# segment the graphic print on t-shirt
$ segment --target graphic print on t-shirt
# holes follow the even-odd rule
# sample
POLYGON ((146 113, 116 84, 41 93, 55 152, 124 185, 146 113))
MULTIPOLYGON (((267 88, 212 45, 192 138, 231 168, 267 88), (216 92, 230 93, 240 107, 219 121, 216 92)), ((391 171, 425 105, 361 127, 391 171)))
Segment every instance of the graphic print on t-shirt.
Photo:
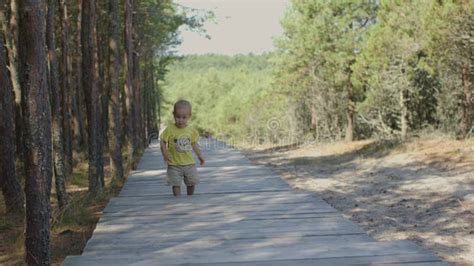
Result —
POLYGON ((184 152, 191 151, 192 149, 191 142, 191 138, 188 136, 179 136, 178 138, 174 138, 175 145, 177 152, 184 152))

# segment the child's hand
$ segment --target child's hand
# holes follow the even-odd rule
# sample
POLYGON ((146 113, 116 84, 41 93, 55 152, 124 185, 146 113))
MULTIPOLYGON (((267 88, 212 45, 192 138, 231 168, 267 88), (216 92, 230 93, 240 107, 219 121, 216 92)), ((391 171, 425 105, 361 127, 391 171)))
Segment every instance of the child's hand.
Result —
POLYGON ((171 161, 171 159, 169 155, 165 155, 164 157, 165 163, 169 164, 171 161))
POLYGON ((201 167, 202 166, 205 164, 205 161, 203 157, 199 157, 201 167))

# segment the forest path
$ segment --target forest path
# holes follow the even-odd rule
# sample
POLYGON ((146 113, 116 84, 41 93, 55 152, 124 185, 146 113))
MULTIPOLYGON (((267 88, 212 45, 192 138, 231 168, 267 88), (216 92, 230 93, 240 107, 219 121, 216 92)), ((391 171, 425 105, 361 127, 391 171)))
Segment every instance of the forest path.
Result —
POLYGON ((409 241, 377 242, 315 194, 293 190, 268 167, 253 164, 240 152, 215 139, 204 139, 200 141, 207 165, 198 168, 202 182, 197 186, 195 195, 174 198, 165 182, 166 171, 158 144, 152 144, 145 152, 137 169, 131 173, 119 196, 109 202, 97 226, 82 255, 67 257, 63 265, 211 265, 348 265, 354 264, 447 265, 438 258, 409 241))

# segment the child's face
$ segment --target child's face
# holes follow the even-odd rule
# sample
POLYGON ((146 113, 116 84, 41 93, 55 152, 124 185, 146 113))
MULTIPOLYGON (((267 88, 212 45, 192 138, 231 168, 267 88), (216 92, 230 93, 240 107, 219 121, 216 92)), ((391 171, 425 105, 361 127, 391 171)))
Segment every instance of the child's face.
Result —
POLYGON ((185 108, 179 108, 172 114, 174 114, 175 124, 178 128, 181 128, 186 127, 188 121, 191 116, 191 113, 189 108, 183 107, 185 108))

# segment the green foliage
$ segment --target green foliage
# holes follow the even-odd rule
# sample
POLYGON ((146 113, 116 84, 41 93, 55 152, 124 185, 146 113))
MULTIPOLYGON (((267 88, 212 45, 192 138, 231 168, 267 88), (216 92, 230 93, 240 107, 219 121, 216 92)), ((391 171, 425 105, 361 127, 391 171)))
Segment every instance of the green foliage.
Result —
POLYGON ((281 22, 285 33, 274 42, 278 50, 273 54, 226 57, 217 55, 197 56, 187 56, 171 66, 163 86, 166 119, 171 122, 171 104, 180 97, 190 99, 194 105, 194 121, 201 129, 217 135, 255 141, 259 143, 267 141, 274 142, 284 139, 287 144, 310 138, 323 141, 339 140, 352 131, 357 139, 373 137, 403 137, 428 130, 440 130, 449 134, 457 134, 465 121, 461 121, 472 108, 472 100, 467 103, 466 83, 461 79, 462 68, 469 67, 469 89, 472 95, 474 48, 474 2, 449 0, 443 1, 422 0, 418 1, 400 0, 364 1, 351 0, 335 1, 311 0, 294 0, 281 22), (353 128, 348 126, 351 119, 355 124, 353 128))
POLYGON ((461 69, 463 65, 469 65, 472 80, 474 29, 473 20, 474 1, 410 1, 406 0, 364 1, 347 0, 343 1, 295 0, 282 21, 284 35, 276 41, 278 52, 272 60, 275 65, 274 85, 291 98, 300 114, 296 116, 299 128, 303 129, 303 135, 310 132, 318 139, 336 140, 341 138, 348 123, 348 110, 355 109, 355 138, 365 138, 373 136, 404 137, 408 133, 429 127, 443 130, 451 133, 459 131, 462 107, 460 99, 465 95, 461 81, 461 69))
POLYGON ((265 54, 260 56, 250 55, 237 55, 232 57, 228 56, 218 55, 188 56, 181 58, 171 65, 164 81, 161 85, 164 97, 163 106, 163 117, 167 123, 172 123, 172 107, 175 101, 181 98, 189 99, 193 105, 193 114, 192 123, 200 129, 220 138, 234 138, 234 141, 254 141, 263 142, 270 134, 267 124, 272 118, 278 119, 278 123, 284 120, 285 112, 286 97, 274 93, 271 86, 272 76, 272 68, 268 61, 270 55, 265 54))
POLYGON ((293 1, 293 5, 281 22, 285 32, 284 36, 277 40, 276 44, 279 50, 274 60, 277 69, 275 83, 280 89, 296 98, 304 106, 299 108, 299 127, 311 130, 317 139, 340 139, 345 125, 345 114, 348 108, 352 108, 354 99, 358 93, 350 92, 355 95, 349 96, 350 85, 353 65, 362 44, 363 37, 375 14, 376 6, 370 2, 352 1, 293 1), (312 121, 312 125, 308 127, 306 121, 312 121))

